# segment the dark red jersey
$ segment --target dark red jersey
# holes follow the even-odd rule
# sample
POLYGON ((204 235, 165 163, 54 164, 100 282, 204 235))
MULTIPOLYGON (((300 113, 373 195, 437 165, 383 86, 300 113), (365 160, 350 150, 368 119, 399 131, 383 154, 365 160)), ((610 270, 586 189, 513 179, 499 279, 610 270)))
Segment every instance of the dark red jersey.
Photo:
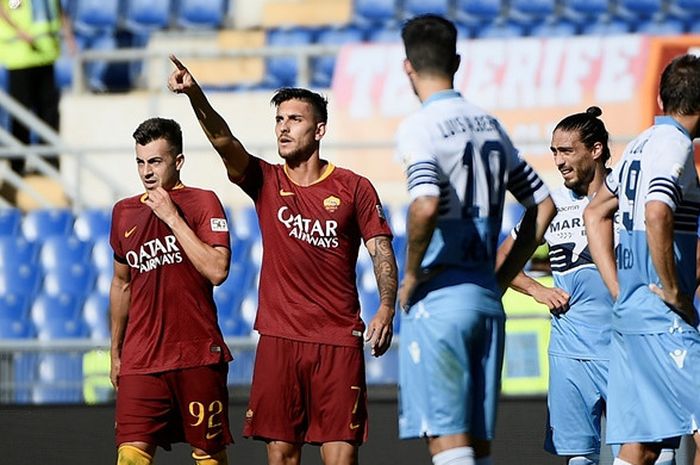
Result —
MULTIPOLYGON (((218 325, 212 283, 198 272, 168 226, 156 216, 148 206, 142 202, 143 195, 120 200, 113 208, 110 243, 116 260, 129 266, 131 277, 131 299, 125 337, 121 354, 121 375, 152 373, 182 368, 207 365, 232 360, 218 325)), ((202 241, 211 246, 230 247, 228 228, 221 203, 213 192, 184 186, 170 191, 171 198, 188 225, 202 241)))
POLYGON ((284 165, 273 165, 252 156, 247 171, 238 183, 255 202, 263 243, 263 254, 259 290, 259 304, 255 327, 261 334, 303 341, 355 347, 361 346, 364 324, 360 317, 355 268, 361 239, 367 240, 380 235, 391 236, 378 195, 368 180, 350 171, 329 164, 321 178, 310 186, 298 186, 287 176, 284 165))

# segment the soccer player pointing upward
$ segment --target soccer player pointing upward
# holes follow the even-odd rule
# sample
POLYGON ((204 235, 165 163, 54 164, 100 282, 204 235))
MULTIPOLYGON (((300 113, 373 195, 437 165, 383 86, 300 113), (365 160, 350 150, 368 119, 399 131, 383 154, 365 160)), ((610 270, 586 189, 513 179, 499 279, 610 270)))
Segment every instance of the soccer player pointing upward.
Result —
POLYGON ((320 158, 320 143, 326 132, 327 104, 323 97, 306 89, 294 88, 281 89, 271 99, 276 109, 275 124, 278 152, 284 161, 284 165, 274 165, 248 153, 219 114, 214 110, 191 74, 175 57, 171 58, 177 68, 171 75, 168 85, 173 92, 186 94, 205 133, 222 158, 230 180, 241 187, 255 203, 262 236, 263 254, 259 291, 259 305, 255 327, 260 333, 244 435, 266 441, 269 464, 274 465, 299 464, 303 443, 321 444, 321 456, 326 465, 349 465, 357 463, 358 447, 367 436, 366 395, 362 336, 365 328, 360 316, 355 270, 359 245, 362 239, 372 257, 381 303, 366 332, 366 339, 375 357, 382 355, 390 346, 397 285, 397 273, 390 232, 377 194, 368 180, 348 170, 340 168, 320 158))

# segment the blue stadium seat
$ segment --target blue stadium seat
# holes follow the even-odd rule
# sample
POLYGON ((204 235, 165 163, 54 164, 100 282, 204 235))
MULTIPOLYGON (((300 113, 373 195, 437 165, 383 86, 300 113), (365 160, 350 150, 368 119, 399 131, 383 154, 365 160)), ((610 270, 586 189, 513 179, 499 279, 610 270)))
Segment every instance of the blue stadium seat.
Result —
POLYGON ((451 15, 451 9, 450 0, 404 0, 403 7, 403 18, 410 18, 419 15, 431 13, 447 17, 451 15))
POLYGON ((0 293, 0 319, 21 320, 27 318, 29 310, 30 304, 29 296, 11 291, 0 293))
POLYGON ((475 38, 490 39, 496 38, 500 39, 521 37, 525 35, 525 29, 523 25, 507 21, 504 22, 497 21, 490 23, 486 23, 475 31, 475 38))
POLYGON ((260 237, 260 232, 257 214, 254 207, 240 207, 233 211, 233 234, 235 238, 239 238, 255 240, 260 237))
POLYGON ((27 241, 24 237, 18 236, 0 236, 0 269, 8 268, 13 269, 22 264, 33 264, 37 258, 40 247, 39 243, 27 241))
POLYGON ((684 33, 685 27, 684 23, 677 19, 667 18, 661 21, 653 20, 647 20, 636 23, 635 32, 645 34, 657 36, 679 35, 684 33))
POLYGON ((396 22, 398 14, 397 0, 355 0, 354 5, 354 17, 353 22, 359 25, 388 25, 396 22))
MULTIPOLYGON (((298 69, 297 58, 293 56, 282 56, 278 57, 271 57, 266 60, 266 69, 265 84, 274 87, 294 86, 297 82, 298 69)), ((287 46, 305 45, 312 42, 312 34, 310 30, 303 28, 294 28, 290 29, 274 29, 267 32, 267 45, 271 47, 280 46, 287 46)))
POLYGON ((510 7, 509 16, 517 19, 518 17, 535 19, 538 18, 553 18, 556 12, 557 4, 556 0, 510 0, 510 7))
POLYGON ((109 243, 109 239, 107 236, 103 236, 95 239, 92 252, 91 262, 100 273, 107 272, 111 273, 113 269, 114 256, 113 251, 109 243))
POLYGON ((399 28, 391 26, 393 27, 374 28, 367 32, 367 41, 371 43, 397 43, 401 42, 401 31, 399 28))
POLYGON ((102 294, 107 295, 111 292, 111 285, 113 277, 113 270, 110 270, 104 271, 99 271, 95 283, 94 290, 102 294))
POLYGON ((110 234, 111 212, 107 209, 86 209, 76 216, 74 224, 74 233, 80 240, 87 241, 93 241, 98 237, 107 236, 110 234))
POLYGON ((217 29, 223 25, 226 15, 227 0, 179 0, 179 4, 176 15, 176 23, 180 26, 189 29, 217 29))
POLYGON ((531 27, 529 35, 536 37, 569 37, 577 34, 577 26, 572 22, 560 19, 556 21, 546 21, 536 24, 531 27))
MULTIPOLYGON (((341 45, 351 43, 357 43, 363 40, 363 33, 360 29, 353 27, 346 27, 344 28, 328 28, 321 31, 316 38, 317 43, 323 45, 341 45)), ((314 59, 312 63, 312 77, 311 82, 313 86, 320 87, 329 87, 332 79, 336 59, 335 55, 325 55, 314 59)))
POLYGON ((124 26, 133 33, 141 33, 168 28, 171 22, 172 0, 125 0, 124 9, 124 26))
POLYGON ((219 318, 228 318, 237 313, 245 290, 241 288, 227 287, 218 286, 214 288, 214 300, 216 305, 219 318))
POLYGON ((662 12, 663 4, 663 0, 619 0, 617 14, 625 16, 632 16, 640 18, 649 18, 662 12))
POLYGON ((45 271, 54 270, 76 263, 81 264, 87 263, 89 258, 92 247, 91 243, 83 241, 74 236, 54 236, 46 239, 42 245, 39 258, 39 262, 45 271))
POLYGON ((29 339, 34 337, 34 329, 31 322, 25 318, 18 319, 10 318, 0 317, 0 340, 7 339, 29 339))
POLYGON ((72 320, 50 319, 45 322, 41 326, 37 326, 37 340, 48 341, 62 339, 78 339, 85 338, 87 334, 86 328, 81 319, 77 318, 72 320))
POLYGON ((86 300, 83 306, 82 316, 87 328, 90 338, 94 340, 102 340, 110 338, 109 296, 99 292, 93 292, 86 300))
POLYGON ((227 315, 229 316, 219 318, 219 324, 222 334, 225 338, 234 337, 245 337, 250 335, 252 330, 250 323, 240 318, 240 315, 227 315))
POLYGON ((388 221, 390 225, 392 232, 395 236, 404 236, 406 233, 407 220, 408 208, 408 204, 404 204, 397 207, 391 207, 391 213, 388 218, 388 221))
POLYGON ((407 241, 405 235, 394 235, 392 243, 397 263, 398 269, 400 275, 402 273, 404 268, 406 256, 407 248, 407 241))
POLYGON ((31 298, 38 292, 42 277, 40 269, 33 264, 19 263, 16 268, 4 268, 0 269, 0 294, 11 292, 27 295, 31 298))
POLYGON ((51 403, 81 403, 83 378, 82 367, 82 356, 77 353, 52 353, 50 354, 40 354, 38 362, 38 383, 32 388, 32 400, 36 403, 44 404, 51 403))
POLYGON ((251 327, 253 326, 257 314, 258 298, 258 294, 257 287, 248 290, 246 294, 241 303, 240 310, 240 319, 251 327))
POLYGON ((591 21, 582 24, 582 28, 581 33, 585 35, 595 35, 602 36, 626 34, 629 33, 631 27, 629 23, 619 18, 611 18, 609 19, 602 19, 598 21, 591 21))
POLYGON ((563 5, 566 14, 571 15, 575 17, 596 18, 606 15, 610 12, 611 3, 607 0, 564 0, 563 5))
POLYGON ((377 289, 358 289, 358 295, 360 303, 361 317, 367 325, 375 315, 379 307, 380 301, 377 289))
MULTIPOLYGON (((14 374, 13 382, 14 386, 14 399, 17 404, 27 404, 32 402, 32 395, 31 391, 36 381, 37 376, 38 354, 34 352, 16 352, 12 354, 12 362, 14 374)), ((23 336, 21 338, 30 337, 33 335, 23 336)), ((25 325, 29 325, 29 322, 24 321, 25 325)))
POLYGON ((119 0, 73 0, 73 8, 71 14, 73 25, 76 31, 82 33, 93 33, 99 31, 115 31, 119 22, 119 0))
POLYGON ((56 208, 54 209, 39 209, 28 212, 25 216, 21 226, 23 235, 27 240, 43 242, 47 237, 65 235, 69 234, 73 225, 74 218, 71 211, 67 209, 56 208))
POLYGON ((79 320, 81 313, 83 299, 67 293, 61 293, 56 295, 40 294, 35 300, 30 311, 30 319, 38 332, 52 321, 75 322, 79 320))
POLYGON ((17 208, 0 208, 0 236, 16 235, 19 231, 22 220, 22 212, 17 208))
POLYGON ((501 15, 503 11, 503 0, 457 0, 456 5, 456 14, 457 18, 464 22, 471 23, 479 23, 483 21, 492 21, 501 15))
POLYGON ((72 264, 54 269, 47 272, 44 277, 43 289, 46 294, 54 296, 66 293, 82 299, 93 290, 95 281, 96 275, 91 266, 85 263, 72 263, 72 264))

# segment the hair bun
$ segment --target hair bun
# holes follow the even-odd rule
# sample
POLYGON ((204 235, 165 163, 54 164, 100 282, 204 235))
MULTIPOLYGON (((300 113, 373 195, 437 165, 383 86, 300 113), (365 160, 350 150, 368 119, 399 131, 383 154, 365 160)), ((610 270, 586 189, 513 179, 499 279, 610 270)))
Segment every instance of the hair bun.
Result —
POLYGON ((591 117, 598 117, 602 115, 602 110, 597 106, 592 106, 588 108, 587 107, 586 114, 593 116, 591 117))

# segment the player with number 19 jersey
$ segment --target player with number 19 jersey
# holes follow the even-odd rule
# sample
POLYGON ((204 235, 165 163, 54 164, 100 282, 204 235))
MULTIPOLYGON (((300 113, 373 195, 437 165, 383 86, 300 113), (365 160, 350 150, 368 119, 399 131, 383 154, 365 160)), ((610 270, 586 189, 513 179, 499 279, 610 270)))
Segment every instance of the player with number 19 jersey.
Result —
POLYGON ((660 279, 652 260, 648 243, 645 218, 646 204, 651 201, 664 202, 673 212, 673 245, 678 283, 682 293, 691 296, 695 293, 697 225, 700 208, 700 189, 694 163, 692 137, 671 116, 656 117, 655 125, 643 132, 627 146, 622 159, 605 181, 607 189, 618 197, 621 226, 617 259, 619 295, 613 310, 613 332, 608 387, 608 413, 607 442, 613 444, 636 442, 642 443, 664 441, 666 447, 677 447, 681 436, 695 431, 700 417, 700 400, 697 394, 700 387, 700 336, 697 329, 689 325, 648 287, 651 283, 661 287, 660 279))
POLYGON ((695 294, 696 282, 695 272, 698 216, 700 212, 700 189, 694 163, 692 140, 684 129, 670 117, 658 117, 655 125, 645 131, 628 145, 621 161, 605 181, 607 188, 619 197, 619 211, 621 223, 620 244, 617 260, 620 291, 613 318, 613 329, 623 333, 656 333, 668 331, 679 317, 649 289, 648 284, 662 285, 652 262, 647 241, 645 218, 645 204, 654 200, 667 204, 674 212, 673 241, 679 284, 683 293, 691 296, 695 294))

